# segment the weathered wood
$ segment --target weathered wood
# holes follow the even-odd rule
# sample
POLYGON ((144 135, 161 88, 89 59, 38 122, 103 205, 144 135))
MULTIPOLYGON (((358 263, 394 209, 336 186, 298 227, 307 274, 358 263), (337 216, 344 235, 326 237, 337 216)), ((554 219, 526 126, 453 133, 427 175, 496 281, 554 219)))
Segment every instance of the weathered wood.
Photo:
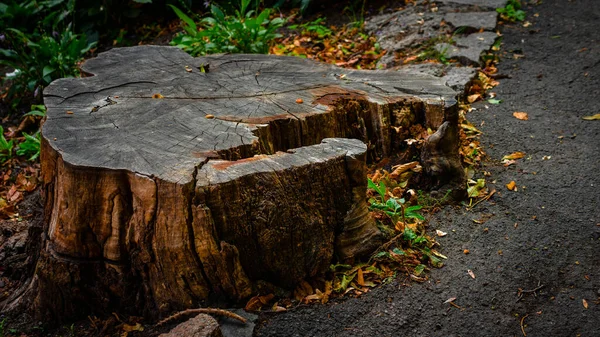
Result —
POLYGON ((301 280, 325 272, 333 258, 350 259, 369 253, 381 243, 381 236, 368 212, 365 200, 366 160, 375 160, 403 150, 415 124, 434 129, 444 124, 446 146, 435 146, 429 157, 457 156, 429 171, 436 179, 459 186, 464 179, 458 167, 458 132, 455 93, 432 76, 348 70, 297 58, 260 55, 234 55, 194 58, 175 48, 146 46, 112 50, 86 62, 82 69, 94 77, 55 80, 44 92, 49 115, 43 127, 42 160, 46 218, 45 237, 32 288, 38 313, 65 316, 117 307, 151 315, 197 306, 201 301, 219 296, 240 300, 252 294, 255 281, 262 280, 290 289, 301 280))

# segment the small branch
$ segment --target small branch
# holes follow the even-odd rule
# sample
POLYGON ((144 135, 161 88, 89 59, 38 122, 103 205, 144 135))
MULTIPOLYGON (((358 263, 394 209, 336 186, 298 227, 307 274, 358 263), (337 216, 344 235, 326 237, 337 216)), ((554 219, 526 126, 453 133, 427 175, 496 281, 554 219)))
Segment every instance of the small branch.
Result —
POLYGON ((528 314, 524 316, 523 316, 520 321, 520 327, 524 337, 528 336, 527 335, 524 329, 524 322, 525 318, 526 318, 530 315, 528 314))
POLYGON ((485 197, 481 199, 471 206, 467 208, 469 209, 467 210, 472 210, 475 206, 482 202, 490 199, 496 192, 496 190, 494 189, 485 197))
POLYGON ((536 296, 536 292, 541 289, 545 287, 545 285, 539 285, 539 286, 531 290, 524 290, 520 288, 519 287, 518 293, 518 297, 517 302, 518 302, 522 299, 524 294, 533 293, 535 297, 536 296))
POLYGON ((235 319, 241 321, 242 323, 246 323, 246 319, 236 314, 226 310, 213 308, 196 308, 194 309, 189 309, 178 312, 162 320, 155 325, 157 326, 161 326, 185 316, 193 314, 208 314, 227 317, 235 319))

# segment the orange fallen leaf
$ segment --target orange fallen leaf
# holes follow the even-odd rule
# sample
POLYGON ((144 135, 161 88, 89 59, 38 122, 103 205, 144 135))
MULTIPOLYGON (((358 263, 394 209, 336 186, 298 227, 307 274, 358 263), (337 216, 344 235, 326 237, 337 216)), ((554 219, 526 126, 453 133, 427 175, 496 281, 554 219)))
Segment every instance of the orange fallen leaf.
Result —
POLYGON ((582 303, 585 309, 588 309, 588 302, 584 299, 583 298, 582 303))
POLYGON ((468 249, 464 249, 463 252, 465 254, 469 254, 470 252, 470 250, 468 249))
POLYGON ((296 100, 297 105, 298 104, 302 104, 303 103, 303 99, 299 98, 297 99, 296 100))
POLYGON ((67 110, 66 113, 69 114, 73 114, 73 111, 67 110))
POLYGON ((157 94, 153 94, 152 97, 154 99, 162 99, 165 97, 159 93, 155 93, 157 94))
POLYGON ((516 118, 520 120, 528 120, 528 114, 525 112, 514 112, 513 115, 516 118))
POLYGON ((501 159, 504 160, 514 160, 523 158, 525 155, 525 153, 523 152, 518 151, 513 153, 506 155, 501 159))
POLYGON ((208 114, 204 117, 207 119, 214 119, 215 117, 215 116, 211 114, 208 114))
POLYGON ((481 95, 479 94, 472 94, 467 97, 468 102, 471 103, 472 103, 480 99, 481 99, 481 95))
POLYGON ((516 185, 515 181, 512 181, 507 184, 506 185, 507 189, 512 191, 516 191, 516 185))
POLYGON ((359 285, 364 287, 365 285, 364 277, 363 272, 361 268, 360 267, 357 271, 357 282, 359 285))

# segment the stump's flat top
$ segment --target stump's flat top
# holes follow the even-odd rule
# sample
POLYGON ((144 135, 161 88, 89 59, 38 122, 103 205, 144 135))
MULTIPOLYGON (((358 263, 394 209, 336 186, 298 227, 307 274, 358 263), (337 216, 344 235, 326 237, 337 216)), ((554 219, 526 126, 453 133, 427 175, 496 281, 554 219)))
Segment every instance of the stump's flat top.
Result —
POLYGON ((440 80, 427 75, 384 71, 362 71, 345 69, 300 58, 268 55, 228 55, 194 58, 174 47, 154 46, 140 46, 113 49, 85 62, 82 69, 94 77, 61 79, 49 84, 44 93, 48 116, 43 128, 43 137, 70 165, 126 170, 174 181, 191 178, 194 169, 221 151, 257 142, 256 129, 275 120, 303 119, 315 114, 328 113, 337 98, 343 97, 368 100, 382 104, 408 98, 454 102, 455 93, 440 80))

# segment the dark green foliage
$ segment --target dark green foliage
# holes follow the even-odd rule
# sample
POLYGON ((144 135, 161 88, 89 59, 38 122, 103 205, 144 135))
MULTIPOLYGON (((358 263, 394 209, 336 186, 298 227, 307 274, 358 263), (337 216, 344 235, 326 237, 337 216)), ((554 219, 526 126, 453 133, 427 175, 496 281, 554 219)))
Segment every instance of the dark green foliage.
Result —
POLYGON ((242 0, 239 9, 235 11, 235 15, 226 15, 217 5, 211 5, 210 16, 201 20, 199 25, 191 18, 176 7, 171 6, 177 15, 184 23, 185 32, 177 36, 171 43, 194 56, 215 53, 268 53, 270 42, 281 35, 276 32, 286 21, 281 18, 269 19, 270 9, 265 9, 260 13, 249 9, 250 0, 242 0))
POLYGON ((0 63, 11 67, 16 70, 7 75, 5 79, 13 81, 9 92, 9 96, 24 90, 33 91, 39 85, 46 86, 54 79, 66 77, 73 77, 79 75, 78 62, 82 60, 84 54, 88 52, 96 43, 89 43, 84 35, 77 35, 72 32, 70 26, 57 37, 52 36, 35 34, 28 36, 19 30, 11 28, 7 29, 7 36, 13 49, 0 49, 0 53, 4 58, 0 63))

